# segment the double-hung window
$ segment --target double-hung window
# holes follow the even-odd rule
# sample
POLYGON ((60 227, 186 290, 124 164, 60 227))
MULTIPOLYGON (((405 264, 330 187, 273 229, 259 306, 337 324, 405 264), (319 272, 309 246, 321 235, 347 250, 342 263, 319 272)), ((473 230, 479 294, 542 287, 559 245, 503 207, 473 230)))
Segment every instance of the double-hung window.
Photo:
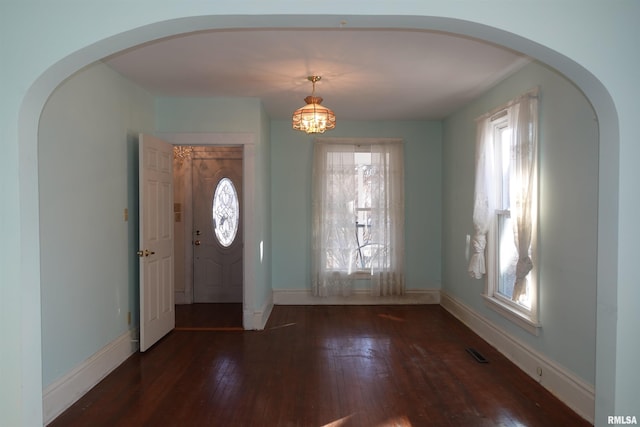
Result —
POLYGON ((469 272, 473 277, 482 278, 486 272, 485 298, 490 306, 531 332, 538 333, 538 295, 536 251, 537 217, 537 156, 538 123, 537 114, 537 89, 525 94, 496 111, 478 119, 478 137, 476 151, 476 181, 474 207, 474 222, 475 232, 473 240, 474 253, 471 258, 469 272))
POLYGON ((314 142, 312 261, 312 286, 315 295, 348 295, 352 292, 356 278, 369 280, 372 295, 393 295, 402 294, 404 290, 403 258, 404 254, 404 177, 402 141, 393 139, 353 139, 319 138, 314 142))

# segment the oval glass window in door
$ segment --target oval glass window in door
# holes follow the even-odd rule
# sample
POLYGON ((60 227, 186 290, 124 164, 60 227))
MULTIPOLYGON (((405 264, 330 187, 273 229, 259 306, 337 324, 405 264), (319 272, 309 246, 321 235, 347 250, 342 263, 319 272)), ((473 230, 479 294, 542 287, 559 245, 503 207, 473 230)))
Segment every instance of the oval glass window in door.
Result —
POLYGON ((215 235, 218 241, 222 246, 227 247, 232 244, 238 231, 239 219, 239 204, 237 192, 233 183, 229 178, 225 177, 218 182, 215 190, 213 199, 212 212, 213 226, 215 235))

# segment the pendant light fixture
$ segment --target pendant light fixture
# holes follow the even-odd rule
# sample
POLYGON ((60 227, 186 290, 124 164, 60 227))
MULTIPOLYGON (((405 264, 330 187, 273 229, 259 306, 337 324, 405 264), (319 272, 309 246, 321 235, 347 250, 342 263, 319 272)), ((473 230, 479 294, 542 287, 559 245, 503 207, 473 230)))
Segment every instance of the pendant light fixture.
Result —
POLYGON ((306 105, 296 110, 293 114, 292 125, 294 129, 303 131, 308 134, 315 133, 322 133, 335 127, 336 121, 335 115, 333 111, 326 107, 321 105, 323 98, 315 96, 315 83, 322 78, 319 76, 308 76, 307 79, 312 82, 313 87, 311 95, 305 98, 306 105))

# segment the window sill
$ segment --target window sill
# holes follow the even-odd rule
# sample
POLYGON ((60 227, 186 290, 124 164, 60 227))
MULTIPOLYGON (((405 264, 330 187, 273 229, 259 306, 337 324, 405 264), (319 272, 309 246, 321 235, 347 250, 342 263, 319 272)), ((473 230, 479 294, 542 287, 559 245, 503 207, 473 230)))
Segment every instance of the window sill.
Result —
POLYGON ((485 294, 483 297, 487 306, 520 327, 533 335, 538 336, 542 325, 538 322, 531 319, 524 314, 498 299, 485 294))
POLYGON ((355 279, 369 279, 373 276, 372 275, 370 271, 357 271, 350 274, 350 277, 352 277, 355 279))
POLYGON ((327 272, 329 275, 333 273, 333 274, 337 274, 349 277, 349 278, 358 279, 369 279, 373 276, 371 272, 368 270, 361 270, 349 272, 348 270, 331 270, 327 272))

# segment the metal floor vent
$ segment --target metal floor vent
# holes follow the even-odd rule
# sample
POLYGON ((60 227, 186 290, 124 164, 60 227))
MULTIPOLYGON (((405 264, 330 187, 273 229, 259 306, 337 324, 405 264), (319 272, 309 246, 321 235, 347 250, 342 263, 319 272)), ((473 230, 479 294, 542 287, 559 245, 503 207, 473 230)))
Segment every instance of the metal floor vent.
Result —
POLYGON ((488 363, 488 360, 479 352, 476 349, 468 347, 470 348, 466 348, 466 351, 479 363, 488 363))

